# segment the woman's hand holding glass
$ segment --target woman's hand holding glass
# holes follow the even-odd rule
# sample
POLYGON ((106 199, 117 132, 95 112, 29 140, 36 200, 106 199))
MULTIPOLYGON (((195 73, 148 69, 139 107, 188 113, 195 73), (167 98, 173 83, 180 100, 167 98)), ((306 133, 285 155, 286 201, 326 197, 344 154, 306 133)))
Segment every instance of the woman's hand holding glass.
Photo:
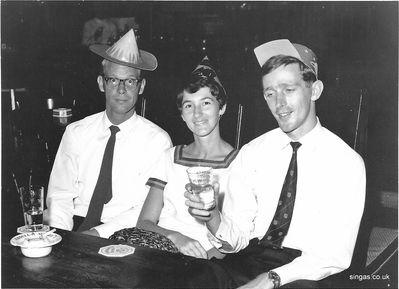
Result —
POLYGON ((199 258, 207 259, 207 253, 206 251, 199 242, 182 234, 178 232, 174 232, 174 233, 169 235, 168 237, 175 245, 182 254, 199 258))
POLYGON ((188 207, 189 214, 195 218, 202 221, 207 222, 214 216, 213 212, 218 210, 217 196, 219 189, 219 184, 214 182, 213 187, 215 197, 215 205, 210 208, 206 208, 204 203, 198 194, 193 193, 192 185, 193 184, 189 183, 185 185, 186 190, 184 194, 186 199, 185 203, 188 207))

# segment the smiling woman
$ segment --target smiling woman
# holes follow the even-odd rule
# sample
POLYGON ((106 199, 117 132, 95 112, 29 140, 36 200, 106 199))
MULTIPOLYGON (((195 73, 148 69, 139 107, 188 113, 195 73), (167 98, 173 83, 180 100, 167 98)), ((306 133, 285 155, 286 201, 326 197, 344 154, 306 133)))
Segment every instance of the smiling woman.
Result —
MULTIPOLYGON (((237 151, 229 144, 221 138, 219 124, 221 116, 225 113, 227 98, 225 90, 206 56, 193 72, 177 97, 177 105, 183 120, 193 135, 195 141, 187 145, 179 145, 167 151, 158 163, 147 183, 151 188, 138 219, 137 225, 140 229, 134 228, 117 232, 110 238, 117 239, 123 239, 136 245, 147 246, 173 252, 178 251, 186 255, 202 258, 224 257, 207 239, 207 225, 205 221, 199 222, 191 216, 185 203, 184 191, 188 182, 186 168, 198 166, 212 168, 212 177, 209 182, 215 185, 216 194, 210 185, 212 196, 215 194, 218 207, 222 209, 227 180, 231 164, 235 158, 237 151), (158 243, 163 238, 156 237, 155 233, 167 238, 162 247, 158 243), (174 246, 171 250, 169 242, 174 246), (154 233, 150 235, 147 230, 154 233)), ((215 205, 209 207, 208 214, 212 214, 215 205)))
POLYGON ((215 97, 211 93, 209 87, 203 87, 194 93, 183 92, 183 101, 181 114, 183 119, 188 127, 193 133, 195 139, 199 137, 205 137, 214 134, 219 134, 219 120, 225 111, 226 105, 221 108, 215 97))

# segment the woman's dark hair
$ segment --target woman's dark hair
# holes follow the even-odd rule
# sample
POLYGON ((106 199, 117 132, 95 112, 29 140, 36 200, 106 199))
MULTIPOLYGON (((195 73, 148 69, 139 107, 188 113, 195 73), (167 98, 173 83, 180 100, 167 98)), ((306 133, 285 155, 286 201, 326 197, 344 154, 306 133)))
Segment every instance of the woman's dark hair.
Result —
POLYGON ((227 102, 227 96, 224 89, 222 88, 220 84, 216 82, 213 78, 203 77, 196 75, 192 75, 189 79, 184 82, 183 88, 181 92, 177 96, 176 103, 178 108, 181 113, 182 109, 182 103, 184 91, 191 94, 196 92, 204 87, 209 87, 211 94, 215 97, 219 104, 219 107, 222 108, 227 102))
POLYGON ((303 80, 307 83, 310 84, 316 81, 318 79, 317 78, 313 71, 303 63, 303 62, 296 58, 291 56, 281 55, 277 55, 272 57, 261 67, 261 71, 262 77, 281 66, 288 66, 286 65, 297 63, 299 66, 302 76, 303 80))

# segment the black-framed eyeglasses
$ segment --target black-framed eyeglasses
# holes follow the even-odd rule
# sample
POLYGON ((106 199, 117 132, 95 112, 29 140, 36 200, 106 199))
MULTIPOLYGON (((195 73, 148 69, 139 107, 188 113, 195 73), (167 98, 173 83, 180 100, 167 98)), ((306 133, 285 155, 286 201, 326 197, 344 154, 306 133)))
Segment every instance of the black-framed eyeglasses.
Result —
POLYGON ((118 87, 122 81, 125 87, 125 88, 132 89, 137 87, 138 85, 142 80, 142 79, 131 78, 123 79, 119 79, 119 78, 103 76, 104 80, 105 80, 106 84, 112 87, 118 87))

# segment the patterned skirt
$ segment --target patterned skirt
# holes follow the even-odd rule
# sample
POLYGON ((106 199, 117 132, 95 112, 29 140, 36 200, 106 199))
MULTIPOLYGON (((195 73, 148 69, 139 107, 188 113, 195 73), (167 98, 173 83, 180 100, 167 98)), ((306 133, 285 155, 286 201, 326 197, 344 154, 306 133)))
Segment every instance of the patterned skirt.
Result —
POLYGON ((177 248, 171 240, 164 236, 160 234, 155 232, 149 231, 135 227, 130 228, 119 230, 109 237, 110 240, 124 241, 130 244, 145 247, 153 248, 174 253, 178 253, 179 252, 177 248))

